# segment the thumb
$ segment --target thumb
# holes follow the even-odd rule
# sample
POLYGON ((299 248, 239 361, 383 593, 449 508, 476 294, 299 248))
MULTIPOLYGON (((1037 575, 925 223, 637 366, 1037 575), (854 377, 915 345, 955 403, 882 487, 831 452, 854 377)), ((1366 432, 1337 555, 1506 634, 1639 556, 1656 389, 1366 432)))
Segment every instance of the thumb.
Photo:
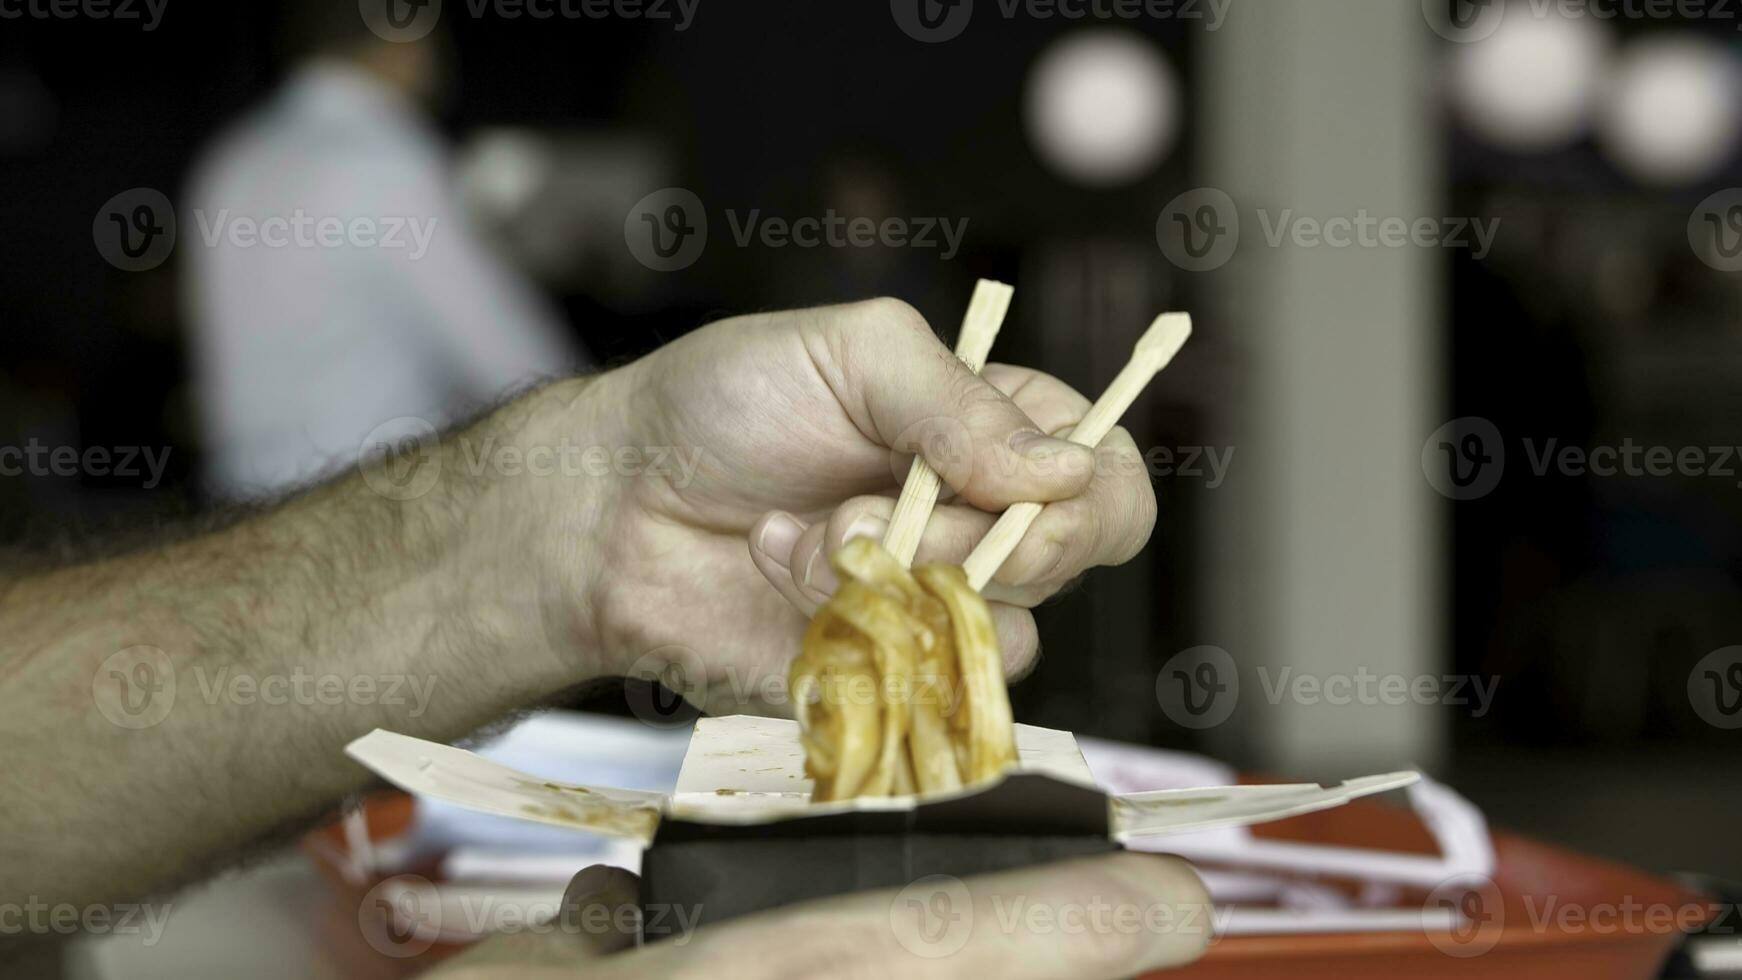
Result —
POLYGON ((1045 503, 1077 496, 1089 487, 1096 458, 1090 449, 1049 436, 1004 394, 972 372, 937 339, 924 319, 907 304, 892 300, 875 300, 840 308, 841 316, 818 318, 816 328, 835 333, 821 347, 839 359, 834 372, 841 384, 841 402, 851 412, 862 405, 861 427, 895 452, 922 456, 967 503, 986 511, 1001 511, 1018 501, 1045 503))
POLYGON ((560 930, 576 938, 577 951, 596 956, 609 954, 634 946, 640 929, 639 877, 624 869, 605 865, 594 865, 578 873, 566 888, 559 916, 560 930))

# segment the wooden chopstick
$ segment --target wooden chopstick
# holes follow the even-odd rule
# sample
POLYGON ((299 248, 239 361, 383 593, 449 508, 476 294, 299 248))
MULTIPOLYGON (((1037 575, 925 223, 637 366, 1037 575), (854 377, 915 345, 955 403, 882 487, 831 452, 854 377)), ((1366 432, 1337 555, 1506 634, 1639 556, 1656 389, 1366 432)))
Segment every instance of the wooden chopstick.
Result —
MULTIPOLYGON (((1138 343, 1130 360, 1068 437, 1070 441, 1092 448, 1098 446, 1155 376, 1170 363, 1191 335, 1193 322, 1188 314, 1170 313, 1157 318, 1138 343)), ((969 581, 977 591, 982 591, 1014 550, 1044 507, 1040 503, 1013 504, 1000 518, 963 564, 969 581)))
MULTIPOLYGON (((941 478, 924 459, 916 455, 894 510, 884 541, 884 547, 904 568, 910 567, 941 490, 941 478)), ((976 375, 983 369, 991 349, 1005 319, 1013 297, 1013 287, 992 280, 979 280, 964 319, 954 354, 976 375)))

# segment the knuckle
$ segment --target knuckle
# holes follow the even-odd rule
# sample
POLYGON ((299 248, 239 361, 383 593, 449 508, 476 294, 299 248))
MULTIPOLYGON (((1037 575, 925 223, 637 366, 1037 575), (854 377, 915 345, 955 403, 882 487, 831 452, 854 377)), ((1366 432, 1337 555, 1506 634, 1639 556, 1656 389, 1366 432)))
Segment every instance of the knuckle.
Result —
POLYGON ((964 421, 970 424, 981 421, 1005 421, 1009 405, 1004 395, 980 377, 964 368, 952 373, 947 403, 957 407, 964 421))
POLYGON ((955 424, 951 427, 956 439, 956 470, 949 475, 951 484, 973 500, 988 491, 994 491, 1013 475, 1010 469, 1011 461, 997 451, 1015 428, 1020 413, 1012 413, 1008 403, 998 391, 964 369, 952 375, 944 404, 952 406, 955 424))
POLYGON ((989 531, 992 525, 990 520, 950 511, 942 520, 934 519, 928 529, 928 535, 933 535, 929 549, 934 561, 946 561, 960 565, 989 531))
POLYGON ((910 304, 902 300, 890 297, 879 297, 854 303, 850 308, 854 320, 875 329, 906 333, 922 332, 928 335, 932 333, 931 328, 923 316, 910 304))
POLYGON ((1020 389, 1027 379, 1020 369, 1008 365, 995 362, 988 362, 979 373, 982 379, 1008 396, 1020 389))

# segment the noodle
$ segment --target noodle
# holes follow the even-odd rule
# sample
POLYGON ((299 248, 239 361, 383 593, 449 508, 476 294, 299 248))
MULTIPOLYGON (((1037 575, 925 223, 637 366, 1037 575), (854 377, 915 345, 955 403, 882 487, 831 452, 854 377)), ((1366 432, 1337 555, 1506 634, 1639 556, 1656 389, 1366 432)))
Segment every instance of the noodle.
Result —
POLYGON ((1016 758, 1012 717, 990 611, 959 567, 927 566, 910 573, 872 539, 850 541, 831 559, 842 585, 811 622, 788 677, 797 700, 808 774, 815 782, 815 801, 947 791, 996 777, 1016 758))

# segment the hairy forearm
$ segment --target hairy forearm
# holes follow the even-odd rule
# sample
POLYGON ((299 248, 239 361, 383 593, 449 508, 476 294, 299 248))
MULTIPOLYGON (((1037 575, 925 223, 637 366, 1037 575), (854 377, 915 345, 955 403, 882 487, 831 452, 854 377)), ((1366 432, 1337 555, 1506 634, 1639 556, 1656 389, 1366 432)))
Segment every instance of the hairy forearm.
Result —
POLYGON ((0 737, 8 749, 0 793, 0 902, 38 898, 77 904, 121 900, 173 885, 278 826, 320 812, 367 779, 340 751, 347 741, 378 726, 432 738, 456 738, 520 706, 587 677, 585 595, 586 539, 599 504, 553 510, 537 480, 465 465, 464 447, 543 441, 556 429, 591 424, 580 383, 570 381, 529 395, 432 451, 440 475, 426 491, 401 501, 382 494, 377 462, 222 531, 112 559, 8 581, 0 595, 0 737), (574 611, 553 622, 546 591, 574 589, 574 611), (541 541, 560 535, 566 542, 561 573, 552 576, 541 541))

